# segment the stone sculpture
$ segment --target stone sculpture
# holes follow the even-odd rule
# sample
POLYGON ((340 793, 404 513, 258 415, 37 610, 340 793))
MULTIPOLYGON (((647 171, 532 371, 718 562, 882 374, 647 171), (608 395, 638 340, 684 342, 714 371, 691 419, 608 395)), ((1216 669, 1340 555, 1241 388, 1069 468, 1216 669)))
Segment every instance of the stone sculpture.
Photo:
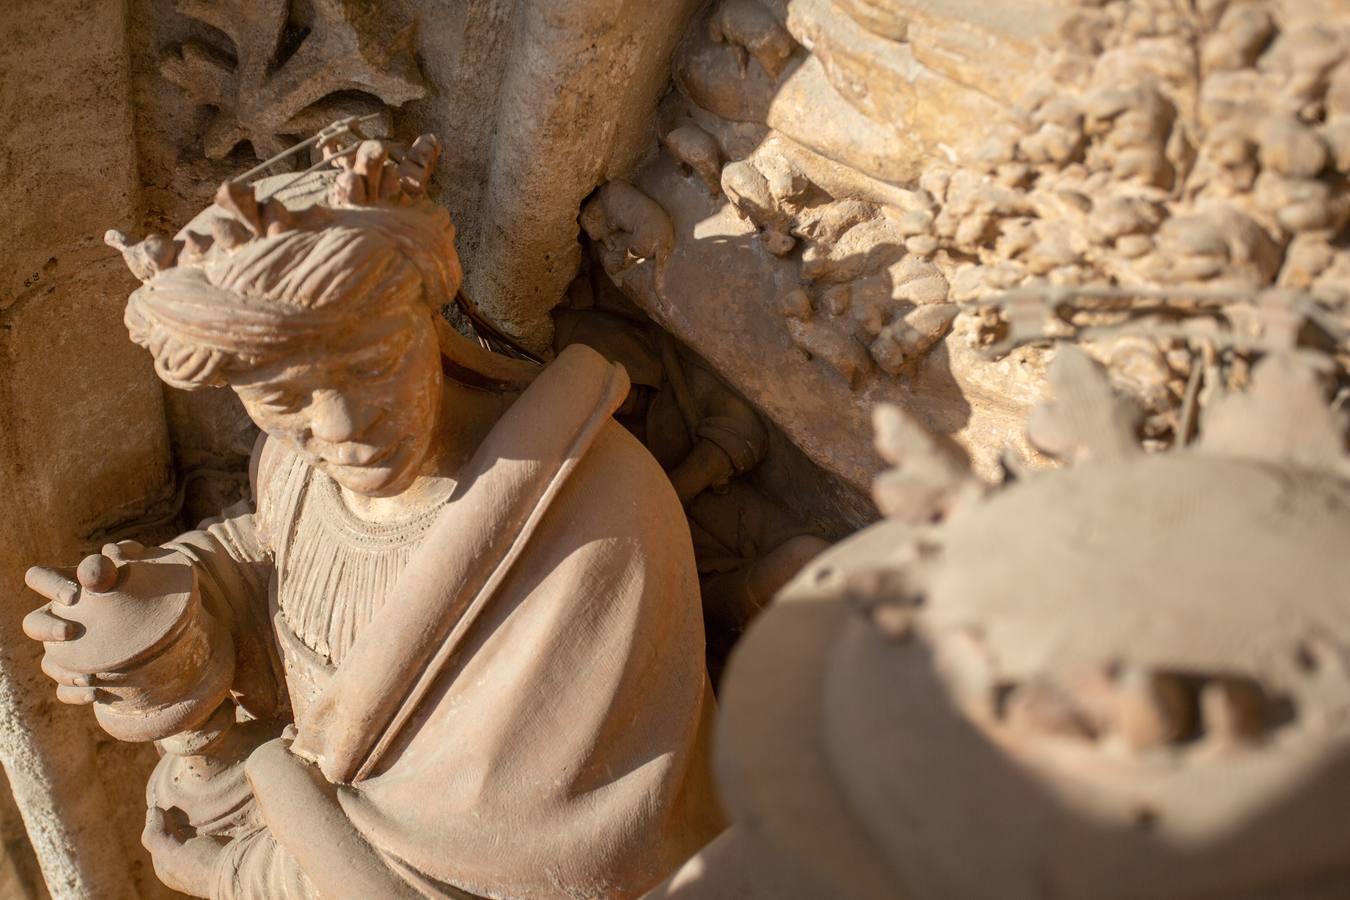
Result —
POLYGON ((28 848, 52 898, 165 899, 140 833, 166 883, 216 896, 605 895, 748 896, 1343 896, 1347 854, 1332 803, 1343 792, 1345 414, 1350 404, 1350 0, 391 0, 54 0, 3 5, 9 145, 0 328, 0 579, 15 587, 32 560, 89 560, 30 576, 53 603, 20 627, 34 597, 12 589, 0 632, 0 888, 28 848), (343 121, 284 160, 340 170, 227 188, 202 216, 220 181, 338 117, 343 121), (124 338, 125 266, 89 236, 89 223, 167 234, 193 220, 175 239, 114 240, 144 283, 127 315, 148 356, 124 338), (696 853, 717 828, 702 746, 712 708, 704 660, 724 707, 718 785, 736 824, 696 853), (426 192, 435 144, 357 148, 350 138, 454 133, 440 182, 426 192), (351 359, 362 335, 386 334, 394 369, 351 359), (823 557, 769 600, 824 543, 876 522, 887 520, 823 557), (428 200, 451 212, 467 280, 461 290, 447 227, 428 200))
POLYGON ((1350 567, 1341 549, 1350 538, 1350 469, 1345 416, 1327 404, 1327 356, 1300 350, 1273 351, 1256 365, 1247 391, 1229 391, 1208 409, 1195 444, 1165 453, 1144 453, 1135 438, 1141 409, 1110 386, 1102 369, 1078 348, 1061 346, 1051 371, 1052 402, 1031 418, 1031 438, 1069 466, 993 486, 972 475, 965 456, 894 406, 877 410, 877 447, 893 468, 877 479, 874 498, 887 517, 812 562, 749 632, 726 677, 719 733, 718 774, 735 825, 653 896, 686 900, 704 897, 890 897, 1333 898, 1350 891, 1350 834, 1337 800, 1350 784, 1350 625, 1345 600, 1350 567))
POLYGON ((213 897, 636 896, 657 883, 720 828, 704 746, 712 710, 693 553, 678 498, 657 463, 610 415, 629 393, 626 373, 585 347, 571 347, 542 369, 480 349, 448 326, 439 312, 457 296, 461 276, 449 215, 424 197, 439 145, 426 135, 405 151, 374 141, 327 149, 338 170, 222 185, 216 202, 172 240, 154 236, 134 245, 114 236, 143 286, 129 298, 125 322, 165 382, 186 389, 228 383, 264 433, 251 464, 255 498, 157 548, 123 541, 85 559, 76 571, 34 567, 27 583, 51 601, 24 620, 27 635, 46 644, 43 667, 66 703, 91 703, 101 727, 124 741, 156 741, 163 755, 147 788, 146 843, 162 881, 189 894, 213 897))

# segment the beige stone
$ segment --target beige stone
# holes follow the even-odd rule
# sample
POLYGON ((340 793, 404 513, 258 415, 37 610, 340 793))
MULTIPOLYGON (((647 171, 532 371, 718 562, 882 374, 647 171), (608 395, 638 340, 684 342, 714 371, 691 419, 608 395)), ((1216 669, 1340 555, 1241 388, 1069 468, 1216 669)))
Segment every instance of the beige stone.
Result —
POLYGON ((1350 881, 1350 846, 1333 798, 1345 778, 1347 673, 1340 655, 1346 622, 1339 611, 1344 563, 1333 549, 1348 532, 1346 489, 1345 417, 1329 410, 1313 358, 1272 353, 1254 370, 1251 388, 1210 409, 1199 446, 1163 454, 1141 453, 1102 370, 1078 352, 1063 352, 1053 373, 1055 450, 1079 464, 995 488, 972 479, 962 460, 896 408, 878 411, 877 447, 895 467, 877 483, 877 498, 893 519, 860 532, 807 567, 749 634, 729 673, 719 734, 719 769, 734 826, 654 895, 659 897, 992 896, 1182 897, 1208 893, 1245 898, 1338 896, 1350 881), (974 855, 962 841, 983 835, 974 855), (1189 536, 1180 550, 1173 527, 1189 536))
POLYGON ((461 275, 448 214, 425 197, 439 149, 431 136, 420 137, 396 162, 389 145, 347 138, 351 148, 324 146, 334 168, 320 175, 221 184, 215 203, 171 240, 110 237, 145 283, 128 300, 125 323, 164 381, 185 390, 228 384, 265 435, 252 463, 255 503, 238 505, 156 549, 125 540, 84 559, 76 572, 34 566, 26 583, 50 602, 24 618, 24 632, 46 646, 42 665, 65 703, 92 704, 101 728, 122 741, 155 741, 162 755, 148 786, 144 842, 165 885, 196 896, 361 896, 574 894, 636 896, 665 877, 721 827, 705 754, 711 700, 692 548, 675 492, 651 454, 609 417, 629 392, 626 372, 585 347, 570 348, 544 369, 491 353, 450 329, 438 311, 457 297, 461 275), (486 763, 469 783, 456 776, 486 763))
MULTIPOLYGON (((1202 743, 1237 798, 1270 782, 1225 766, 1296 726, 1271 720, 1267 669, 1176 670, 1168 637, 1130 630, 1129 659, 1091 658, 998 681, 1006 652, 1074 631, 1083 599, 1126 586, 1182 610, 1211 582, 1238 599, 1246 585, 1171 573, 1188 562, 1073 550, 1096 534, 1157 534, 1158 546, 1208 547, 1175 524, 1214 510, 1256 517, 1242 453, 1320 473, 1344 448, 1315 390, 1271 361, 1313 357, 1336 410, 1350 397, 1350 251, 1344 247, 1350 31, 1344 0, 1034 0, 717 0, 666 4, 297 0, 245 4, 130 0, 97 11, 16 6, 10 80, 12 192, 0 304, 0 470, 9 484, 11 586, 25 562, 87 559, 82 572, 38 570, 33 581, 55 604, 34 617, 61 700, 93 704, 103 735, 53 705, 32 646, 5 645, 0 700, 9 729, 0 751, 52 896, 162 894, 135 840, 142 828, 164 881, 210 895, 403 895, 381 852, 433 879, 427 893, 635 895, 661 880, 716 826, 663 792, 685 782, 621 754, 668 739, 675 768, 693 759, 728 654, 760 674, 753 696, 726 681, 744 735, 778 711, 779 695, 821 715, 798 730, 870 748, 886 715, 826 693, 824 636, 849 630, 927 654, 886 684, 921 685, 953 715, 915 732, 948 749, 994 720, 1036 778, 1043 736, 1128 768, 1202 743), (361 327, 420 336, 401 358, 441 387, 405 378, 371 421, 465 450, 410 496, 372 442, 334 440, 336 459, 283 450, 324 440, 284 420, 299 401, 261 373, 260 334, 308 360, 347 358, 324 322, 362 296, 361 327), (570 784, 579 751, 555 730, 469 739, 518 721, 596 723, 599 704, 640 724, 593 735, 593 751, 699 823, 651 836, 626 812, 559 828, 519 783, 570 784), (439 704, 420 701, 437 662, 414 653, 444 598, 488 572, 506 572, 502 594, 536 610, 522 580, 588 587, 541 594, 585 605, 500 621, 439 704), (998 574, 1025 564, 1046 610, 1017 595, 975 617, 1026 637, 1007 641, 978 624, 935 634, 925 578, 967 579, 964 596, 1001 595, 998 574), (481 529, 443 528, 433 562, 409 563, 463 465, 482 467, 481 529), (891 518, 803 576, 848 611, 770 597, 825 546, 877 517, 891 518), (158 365, 162 388, 116 323, 129 282, 97 237, 107 228, 164 236, 113 241, 141 280, 127 320, 158 365), (582 546, 493 568, 493 535, 531 534, 530 509, 546 547, 582 546), (390 326, 406 267, 436 289, 409 331, 390 326), (545 424, 589 412, 605 423, 578 462, 545 424), (592 638, 648 661, 649 703, 613 693, 632 680, 592 638), (416 251, 423 224, 400 230, 392 256, 361 242, 447 212, 459 228, 416 251), (558 505, 509 500, 557 462, 558 505), (389 558, 334 538, 346 529, 390 538, 389 558), (348 291, 371 260, 392 260, 393 281, 348 291), (517 835, 550 849, 551 871, 519 860, 517 835), (520 711, 542 695, 536 676, 567 687, 538 716, 520 711), (450 765, 445 747, 473 745, 495 765, 450 765), (329 171, 293 184, 252 178, 315 165, 329 171), (276 630, 261 598, 269 572, 279 572, 276 630), (975 548, 959 566, 942 562, 965 528, 975 548), (289 318, 267 304, 305 297, 325 300, 289 318), (288 709, 300 717, 292 748, 273 742, 288 709), (664 547, 646 554, 605 549, 627 537, 664 547), (291 287, 238 300, 273 274, 291 287), (475 829, 443 815, 454 806, 482 814, 475 829), (639 581, 663 613, 634 612, 639 581), (356 647, 385 623, 405 637, 356 647), (1282 406, 1291 428, 1252 429, 1282 406), (1063 525, 1062 556, 1035 544, 1063 525), (182 297, 206 298, 191 317, 173 313, 182 297), (269 241, 286 252, 239 267, 269 241), (385 589, 414 599, 372 611, 385 589), (482 788, 467 798, 442 765, 482 788), (1156 512, 1195 491, 1196 509, 1156 512)), ((1274 812, 1242 818, 1197 787, 1181 814, 1155 795, 1120 797, 1055 768, 1045 779, 1074 802, 1025 806, 1033 826, 952 825, 966 795, 949 791, 939 816, 972 847, 962 879, 924 828, 893 829, 887 802, 919 788, 863 754, 843 777, 748 737, 755 749, 721 788, 741 813, 760 777, 799 789, 756 799, 755 820, 811 822, 786 843, 738 822, 659 890, 693 891, 719 873, 732 893, 892 895, 897 866, 928 894, 1015 893, 1041 845, 1010 853, 1005 835, 1056 833, 1073 852, 1043 865, 1066 895, 1095 895, 1086 858, 1128 859, 1155 834, 1179 844, 1238 821, 1258 835, 1220 892, 1262 890, 1261 860, 1319 852, 1274 812), (832 784, 862 816, 825 816, 832 784), (898 853, 879 867, 864 846, 898 853), (774 871, 749 879, 743 858, 774 871)), ((358 365, 307 391, 321 431, 355 424, 348 400, 384 374, 358 365)), ((1217 868, 1160 862, 1157 889, 1217 868)), ((1300 515, 1266 545, 1320 521, 1291 493, 1300 515)), ((1262 622, 1238 616, 1246 641, 1266 647, 1262 622)), ((15 594, 8 635, 36 601, 15 594)), ((420 456, 412 436, 391 455, 420 456)))

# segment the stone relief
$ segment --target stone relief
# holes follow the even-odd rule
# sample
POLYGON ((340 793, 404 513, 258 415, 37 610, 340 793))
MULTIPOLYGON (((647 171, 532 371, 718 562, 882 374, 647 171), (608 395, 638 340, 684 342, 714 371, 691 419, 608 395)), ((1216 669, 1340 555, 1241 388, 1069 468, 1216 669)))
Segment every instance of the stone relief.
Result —
POLYGON ((1327 898, 1350 888, 1350 834, 1341 826, 1350 697, 1343 544, 1350 535, 1349 7, 1341 0, 690 0, 652 7, 529 0, 212 2, 136 0, 108 16, 127 97, 125 210, 65 212, 107 186, 40 192, 32 206, 81 224, 60 254, 20 231, 24 293, 0 303, 0 367, 67 359, 73 388, 0 377, 0 477, 14 481, 11 580, 35 559, 84 561, 28 570, 29 593, 0 634, 0 755, 53 897, 728 897, 1327 898), (175 237, 107 235, 137 280, 124 317, 142 364, 139 408, 116 400, 138 370, 84 365, 129 343, 91 338, 99 298, 126 298, 107 257, 87 253, 85 226, 174 231, 175 237), (80 836, 104 809, 108 833, 131 835, 129 807, 149 857, 80 836), (103 734, 56 729, 51 686, 103 734), (74 259, 108 266, 107 279, 47 286, 74 259), (127 890, 97 887, 111 852, 128 856, 127 890), (64 794, 24 771, 70 757, 64 794), (119 428, 134 464, 104 465, 119 428))
POLYGON ((165 884, 198 897, 637 895, 655 884, 718 831, 719 814, 709 781, 706 738, 712 708, 693 551, 675 491, 652 456, 610 417, 630 392, 626 371, 584 346, 568 347, 543 369, 483 349, 447 326, 439 310, 456 299, 461 275, 448 214, 423 197, 440 145, 427 135, 404 149, 374 141, 322 144, 333 170, 221 185, 215 203, 172 239, 110 237, 143 283, 126 305, 131 338, 150 351, 161 380, 186 390, 228 384, 264 434, 251 464, 255 498, 156 548, 124 540, 86 558, 76 570, 30 569, 28 585, 51 601, 24 619, 25 633, 46 645, 43 666, 64 702, 92 704, 101 728, 123 741, 155 741, 162 756, 148 785, 144 841, 165 884))
POLYGON ((228 36, 231 47, 218 47, 194 37, 169 51, 159 66, 163 77, 186 92, 192 103, 213 110, 201 142, 207 158, 219 161, 245 141, 259 160, 271 158, 302 137, 336 120, 353 115, 379 118, 380 134, 387 134, 391 121, 389 109, 427 94, 412 53, 409 22, 400 27, 392 12, 363 11, 340 0, 313 0, 303 5, 304 15, 294 20, 290 0, 255 2, 184 0, 177 5, 180 12, 228 36))

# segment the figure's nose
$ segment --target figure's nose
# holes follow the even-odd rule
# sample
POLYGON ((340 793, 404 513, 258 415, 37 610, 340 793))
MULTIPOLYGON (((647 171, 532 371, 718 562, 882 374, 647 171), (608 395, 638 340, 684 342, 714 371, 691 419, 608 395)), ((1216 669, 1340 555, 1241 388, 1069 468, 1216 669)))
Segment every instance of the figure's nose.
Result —
POLYGON ((317 392, 313 400, 310 429, 313 436, 326 443, 337 444, 353 440, 359 437, 371 423, 375 414, 374 410, 335 391, 328 390, 317 392))

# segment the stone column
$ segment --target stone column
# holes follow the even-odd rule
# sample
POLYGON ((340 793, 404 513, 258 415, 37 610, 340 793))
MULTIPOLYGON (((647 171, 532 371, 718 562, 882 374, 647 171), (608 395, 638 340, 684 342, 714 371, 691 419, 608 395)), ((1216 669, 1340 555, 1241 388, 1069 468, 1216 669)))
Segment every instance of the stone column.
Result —
POLYGON ((105 787, 130 776, 107 760, 125 756, 99 752, 91 714, 56 703, 51 683, 38 671, 40 648, 23 638, 19 621, 38 601, 23 585, 23 572, 31 562, 76 562, 100 528, 139 513, 166 494, 171 470, 161 393, 146 355, 128 341, 121 319, 125 297, 134 284, 117 255, 101 243, 108 227, 137 230, 137 172, 126 48, 126 9, 123 0, 13 0, 0 6, 0 25, 6 35, 6 77, 0 81, 0 117, 7 123, 1 172, 6 188, 0 205, 0 502, 0 757, 53 898, 121 898, 138 896, 131 876, 142 811, 109 804, 105 787))
POLYGON ((580 260, 576 216, 583 200, 605 180, 629 174, 646 148, 654 146, 653 120, 656 103, 667 86, 671 54, 698 2, 690 0, 638 5, 614 0, 587 0, 560 4, 547 0, 520 0, 515 11, 510 61, 499 96, 475 257, 466 264, 466 292, 503 326, 536 348, 546 347, 552 333, 548 314, 576 273, 580 260))

